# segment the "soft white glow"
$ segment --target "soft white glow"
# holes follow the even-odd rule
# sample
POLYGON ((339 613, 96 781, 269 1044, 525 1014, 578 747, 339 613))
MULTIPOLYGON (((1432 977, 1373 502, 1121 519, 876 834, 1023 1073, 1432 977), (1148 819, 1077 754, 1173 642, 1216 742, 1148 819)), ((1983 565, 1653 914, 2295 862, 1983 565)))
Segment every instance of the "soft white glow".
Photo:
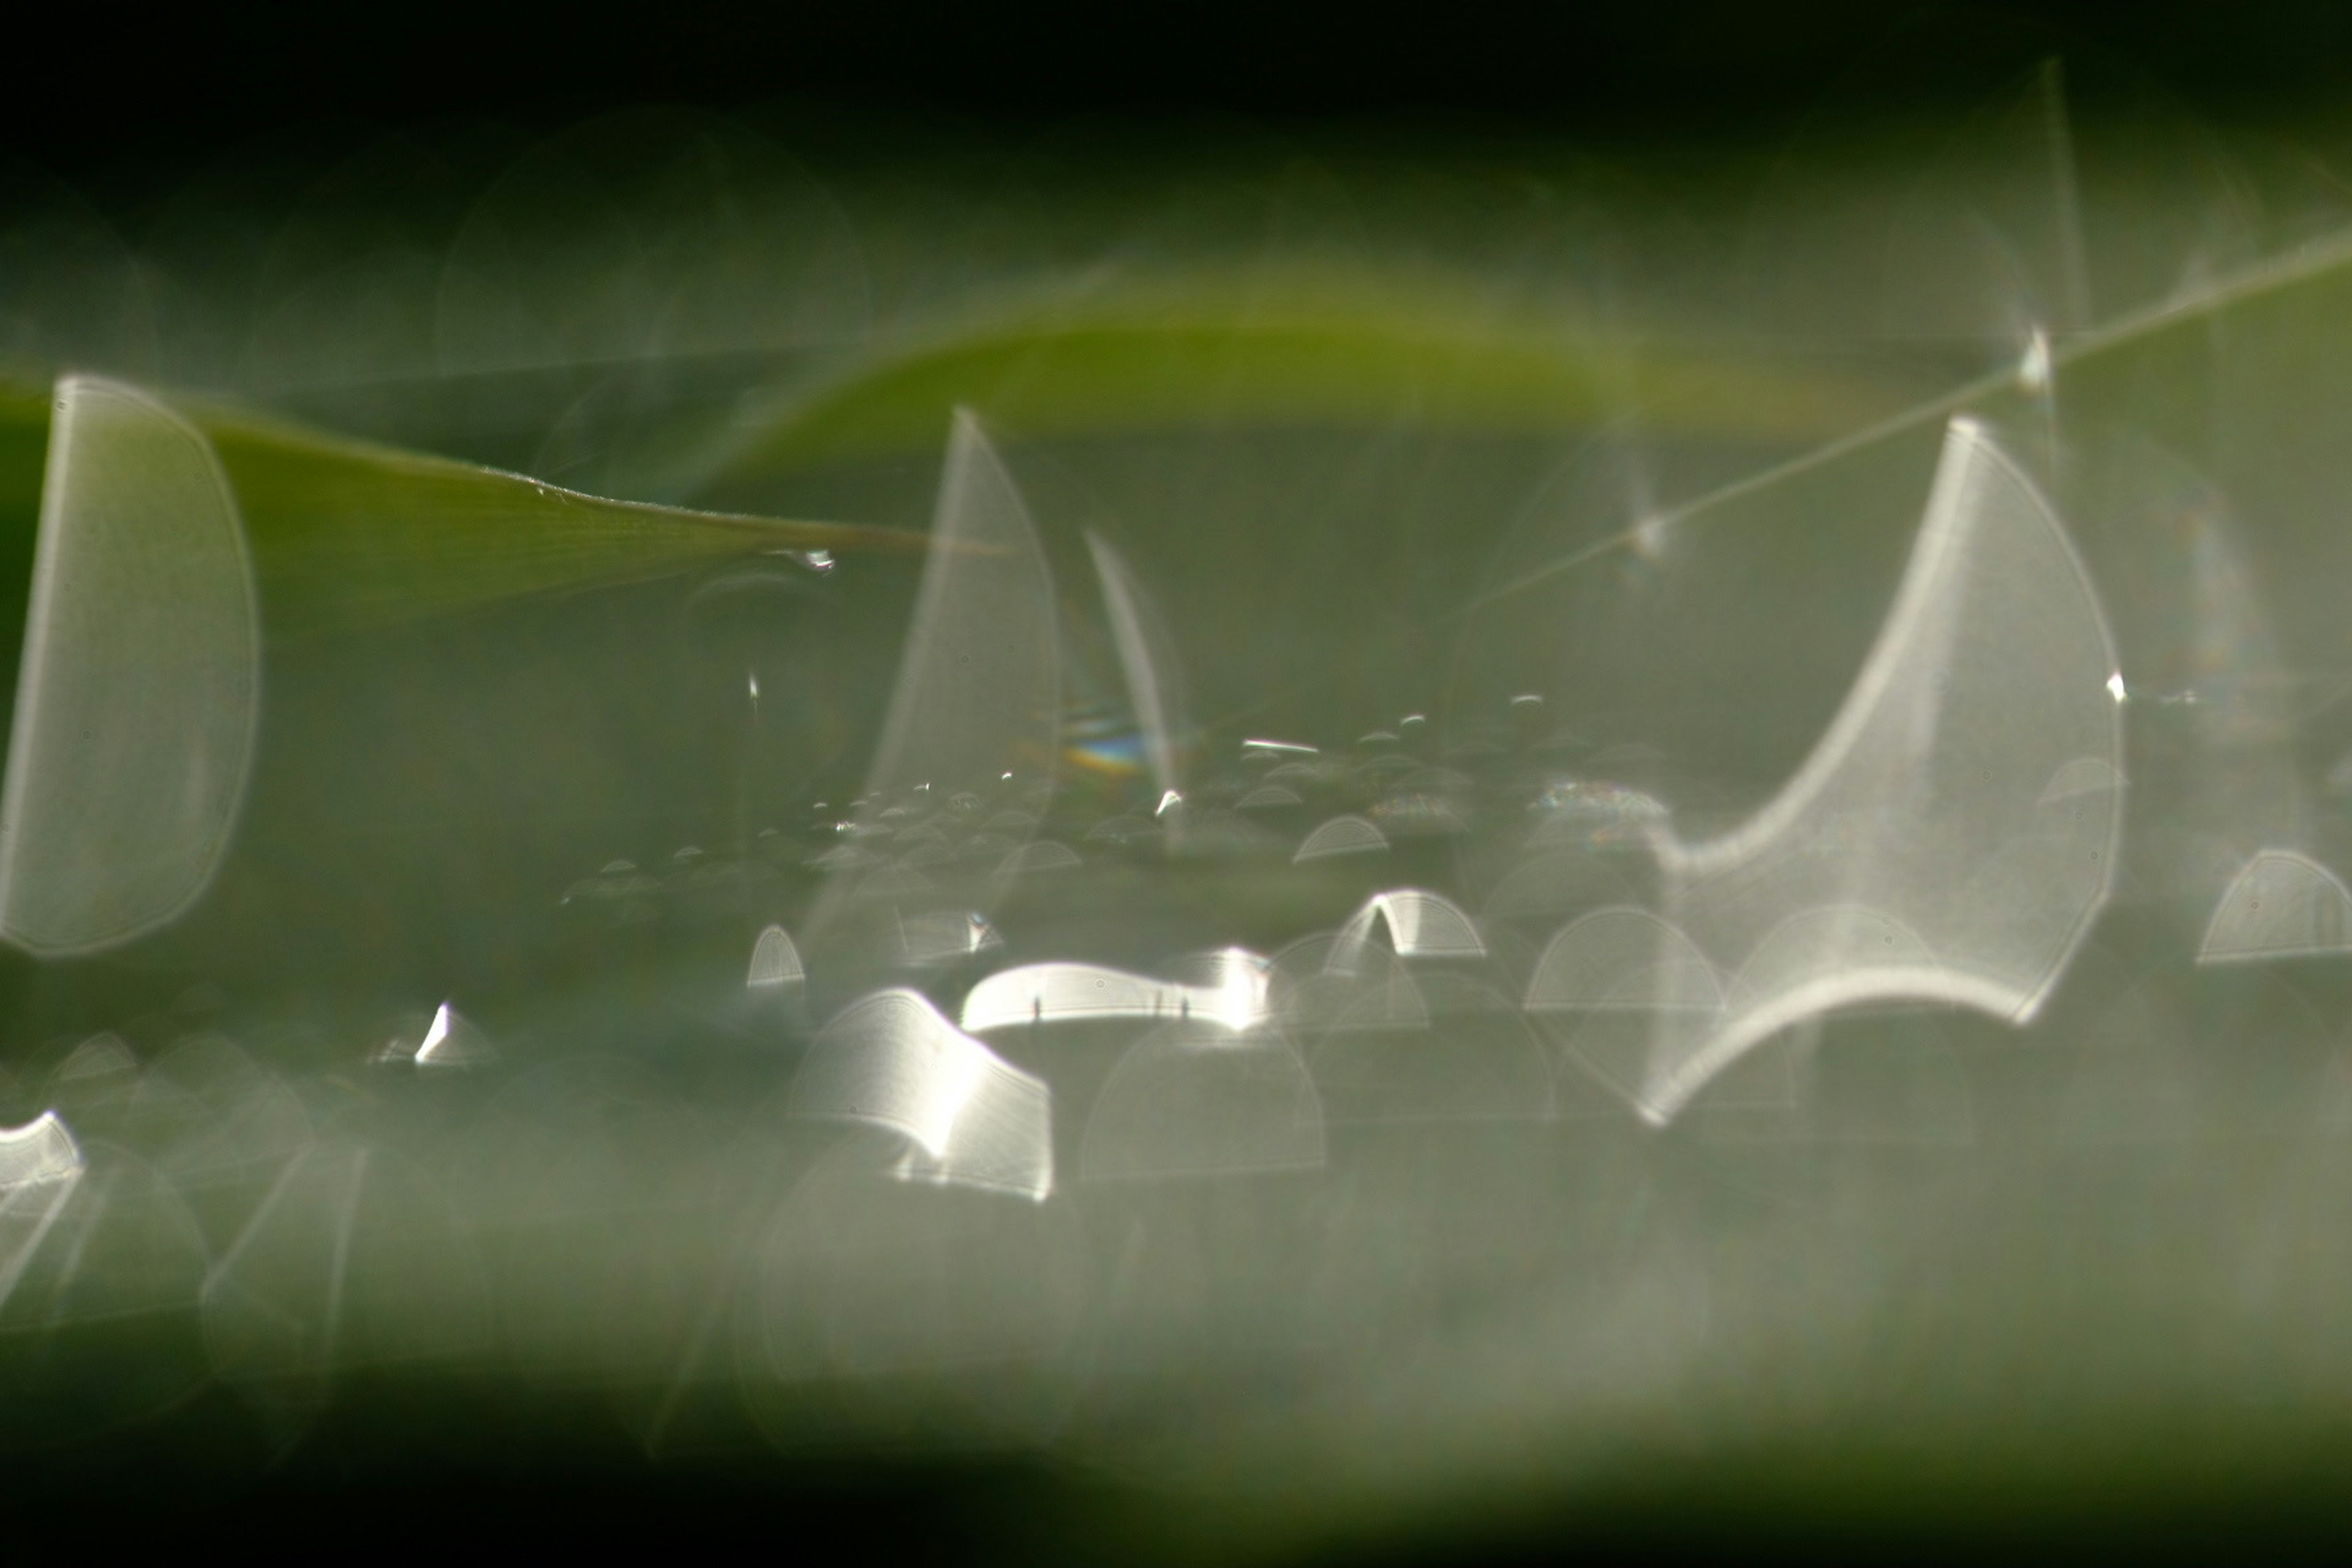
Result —
POLYGON ((412 1057, 418 1066, 449 1068, 485 1066, 498 1058, 499 1051, 480 1030, 446 1001, 436 1010, 424 1037, 412 1057))
POLYGON ((1351 969, 1376 930, 1385 930, 1391 951, 1402 959, 1465 959, 1483 957, 1486 948, 1470 917, 1452 901, 1434 892, 1415 889, 1397 889, 1373 895, 1342 928, 1328 963, 1337 969, 1351 969))
POLYGON ((1244 950, 1231 948, 1192 962, 1199 974, 1193 980, 1160 980, 1106 966, 1064 962, 1024 965, 988 976, 968 992, 961 1012, 961 1027, 978 1033, 1023 1026, 1102 1019, 1199 1019, 1237 1032, 1254 1028, 1267 1016, 1270 977, 1265 960, 1244 950))
POLYGON ((83 1155, 68 1129, 54 1111, 47 1111, 21 1128, 0 1130, 0 1306, 5 1305, 76 1193, 85 1168, 83 1155))
MULTIPOLYGON (((1061 705, 1057 610, 1052 578, 1025 502, 971 412, 959 408, 952 421, 930 534, 930 546, 877 749, 866 776, 865 822, 910 794, 949 794, 992 780, 1010 780, 1017 770, 1055 754, 1061 705)), ((851 896, 850 878, 835 876, 806 923, 812 932, 827 931, 851 896)))
POLYGON ((895 988, 871 994, 845 1008, 820 1034, 793 1082, 791 1101, 798 1114, 862 1121, 900 1132, 912 1145, 898 1173, 907 1180, 1016 1192, 1042 1201, 1054 1186, 1050 1090, 1044 1082, 1003 1062, 984 1044, 956 1029, 919 993, 895 988))
POLYGON ((2102 611, 2054 512, 1983 426, 1965 418, 1951 421, 1909 565, 1875 644, 1830 728, 1793 779, 1750 820, 1722 837, 1689 843, 1664 826, 1652 835, 1665 878, 1665 922, 1618 910, 1563 930, 1538 970, 1528 1001, 1541 1009, 1645 1006, 1655 1018, 1638 1099, 1643 1115, 1664 1122, 1755 1043, 1811 1016, 1859 1004, 1914 1001, 1961 1005, 2017 1022, 2031 1018, 2056 982, 2111 888, 2121 808, 2120 718, 2108 679, 2118 665, 2102 611), (1734 975, 1717 1007, 1708 996, 1719 973, 1734 975))
POLYGON ((54 1110, 47 1110, 22 1127, 0 1130, 0 1194, 19 1188, 70 1180, 79 1176, 84 1169, 83 1156, 68 1128, 54 1110))

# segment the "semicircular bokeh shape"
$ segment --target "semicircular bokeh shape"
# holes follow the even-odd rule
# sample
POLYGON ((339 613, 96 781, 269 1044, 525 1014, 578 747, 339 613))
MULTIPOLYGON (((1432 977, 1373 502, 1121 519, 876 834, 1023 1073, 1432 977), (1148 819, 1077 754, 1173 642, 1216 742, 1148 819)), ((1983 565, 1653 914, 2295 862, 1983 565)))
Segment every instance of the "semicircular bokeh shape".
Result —
POLYGON ((59 381, 44 483, 30 609, 0 816, 0 937, 40 956, 93 953, 164 927, 201 898, 227 850, 249 777, 260 700, 260 629, 257 594, 237 505, 208 442, 194 426, 153 399, 111 381, 73 375, 59 381))

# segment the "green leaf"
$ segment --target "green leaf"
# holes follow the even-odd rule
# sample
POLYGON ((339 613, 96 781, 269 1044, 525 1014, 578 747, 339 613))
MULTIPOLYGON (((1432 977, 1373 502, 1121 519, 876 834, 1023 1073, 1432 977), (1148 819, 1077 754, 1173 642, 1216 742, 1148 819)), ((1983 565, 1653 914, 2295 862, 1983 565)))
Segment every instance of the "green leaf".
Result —
POLYGON ((1012 439, 1095 436, 1158 428, 1381 427, 1398 421, 1484 434, 1555 434, 1640 410, 1658 429, 1799 447, 1831 439, 1915 403, 1927 389, 1912 374, 1746 349, 1645 341, 1538 315, 1504 313, 1452 288, 1333 275, 1269 285, 1249 277, 1198 280, 1180 288, 1128 291, 1082 303, 1012 310, 952 328, 847 366, 833 379, 780 398, 725 452, 705 490, 719 496, 751 494, 765 477, 837 462, 934 449, 952 408, 970 405, 1012 439))
MULTIPOLYGON (((319 433, 223 405, 180 399, 175 405, 206 437, 229 479, 247 533, 268 637, 276 640, 365 629, 483 607, 505 600, 657 576, 708 560, 781 551, 919 555, 928 547, 922 535, 906 531, 704 511, 589 496, 514 474, 319 433)), ((29 559, 48 428, 49 398, 20 386, 0 388, 0 547, 29 559)))

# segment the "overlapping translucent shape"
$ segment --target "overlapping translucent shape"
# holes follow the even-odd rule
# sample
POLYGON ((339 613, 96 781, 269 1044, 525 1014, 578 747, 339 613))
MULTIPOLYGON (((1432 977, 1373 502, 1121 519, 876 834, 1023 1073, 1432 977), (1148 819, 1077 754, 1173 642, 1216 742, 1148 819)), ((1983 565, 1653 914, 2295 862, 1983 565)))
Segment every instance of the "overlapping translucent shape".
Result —
POLYGON ((1374 894, 1341 929, 1328 962, 1336 968, 1351 968, 1379 929, 1386 931, 1390 951, 1402 959, 1474 959, 1485 956, 1486 946, 1471 917, 1443 895, 1418 889, 1399 889, 1374 894))
POLYGON ((138 1069, 138 1059, 120 1036, 110 1031, 102 1031, 79 1041, 59 1062, 49 1078, 52 1087, 71 1079, 106 1079, 121 1075, 134 1075, 138 1069))
POLYGON ((803 963, 788 931, 781 925, 771 924, 763 929, 756 940, 746 980, 748 989, 770 989, 799 984, 805 977, 803 963))
MULTIPOLYGON (((928 794, 934 800, 1013 777, 1034 780, 1049 776, 1058 747, 1060 674, 1056 606, 1052 578, 1024 502, 974 416, 960 408, 952 423, 922 578, 877 749, 867 773, 862 825, 872 826, 888 804, 928 794)), ((836 874, 808 925, 820 932, 838 916, 855 879, 836 874)))
POLYGON ((1618 858, 1580 849, 1534 854, 1517 863, 1489 893, 1481 910, 1488 921, 1552 921, 1604 908, 1638 902, 1635 885, 1614 862, 1618 858))
POLYGON ((0 1130, 0 1193, 13 1193, 18 1189, 72 1180, 85 1168, 80 1151, 68 1128, 53 1111, 46 1111, 20 1128, 0 1130))
POLYGON ((877 754, 867 778, 867 795, 891 800, 921 784, 944 793, 1011 772, 1035 778, 1051 763, 1060 702, 1054 586, 1026 506, 974 416, 961 409, 953 421, 931 531, 931 545, 877 754))
POLYGON ((217 1033, 184 1037, 166 1049, 138 1079, 130 1111, 153 1152, 155 1166, 172 1184, 215 1252, 226 1247, 289 1163, 312 1146, 315 1135, 311 1117, 297 1091, 278 1074, 264 1069, 234 1041, 217 1033))
POLYGON ((203 896, 230 843, 249 774, 259 707, 259 608, 242 523, 229 486, 206 438, 179 416, 128 387, 88 376, 67 376, 57 385, 26 641, 0 814, 0 936, 41 956, 87 953, 116 946, 168 924, 203 896))
POLYGON ((1969 1002, 1999 1016, 2003 1010, 1998 995, 1983 1000, 1969 991, 1970 977, 1950 973, 1916 934, 1899 922, 1858 905, 1809 909, 1789 917, 1764 938, 1732 980, 1714 1036, 1662 1074, 1654 1059, 1644 1078, 1642 1108, 1683 1104, 1759 1041, 1836 1008, 1874 1002, 1969 1002))
POLYGON ((1693 942, 1679 928, 1645 909, 1620 905, 1591 911, 1559 931, 1536 963, 1525 1004, 1560 1042, 1571 1068, 1606 1089, 1610 1104, 1640 1104, 1659 1035, 1706 1034, 1721 1026, 1726 994, 1722 979, 1693 942))
POLYGON ((315 1147, 289 1165, 207 1273, 202 1294, 204 1337, 215 1373, 279 1420, 300 1420, 324 1405, 335 1374, 358 1365, 398 1365, 445 1361, 481 1352, 491 1338, 490 1305, 478 1268, 437 1187, 403 1162, 379 1150, 315 1147))
POLYGON ((1170 847, 1196 858, 1276 858, 1291 848, 1287 837, 1235 811, 1177 806, 1160 818, 1170 847))
POLYGON ((1343 933, 1324 933, 1288 946, 1276 960, 1272 996, 1276 1013, 1286 1027, 1303 1037, 1329 1032, 1391 1031, 1425 1028, 1432 1021, 1428 1003, 1404 962, 1381 945, 1360 942, 1342 963, 1343 933))
POLYGON ((0 1131, 0 1309, 4 1307, 66 1206, 85 1169, 82 1154, 68 1129, 54 1112, 46 1112, 23 1127, 0 1131))
POLYGON ((1186 723, 1180 668, 1171 641, 1142 587, 1124 558, 1108 542, 1089 529, 1086 534, 1155 795, 1164 801, 1171 792, 1181 795, 1184 785, 1178 745, 1186 723))
POLYGON ((2255 854, 2232 879, 2215 908, 2197 956, 2200 964, 2231 963, 2352 953, 2352 894, 2332 871, 2305 856, 2293 850, 2273 849, 2255 854))
POLYGON ((1389 1026, 1365 1026, 1348 1017, 1334 1025, 1308 1051, 1308 1064, 1328 1118, 1334 1123, 1425 1121, 1508 1121, 1549 1119, 1553 1108, 1551 1068, 1528 1021, 1509 999, 1466 976, 1441 973, 1427 975, 1412 987, 1423 1016, 1389 1026))
POLYGON ((1003 945, 1003 937, 992 922, 974 910, 947 910, 897 916, 893 922, 896 952, 891 955, 903 966, 919 968, 955 963, 1003 945))
MULTIPOLYGON (((118 1427, 181 1400, 201 1382, 204 1368, 186 1334, 207 1257, 203 1237, 171 1186, 135 1156, 91 1144, 86 1168, 0 1189, 0 1373, 9 1395, 0 1402, 0 1443, 58 1443, 118 1427), (138 1350, 126 1363, 126 1345, 138 1350)), ((40 1163, 54 1172, 69 1162, 55 1143, 40 1163)))
POLYGON ((1182 958, 1171 966, 1188 993, 1187 1013, 1193 1021, 1237 1032, 1253 1029, 1269 1016, 1273 975, 1269 961, 1258 953, 1238 947, 1227 947, 1182 958))
POLYGON ((1345 815, 1327 820, 1306 837, 1293 855, 1294 863, 1333 856, 1385 851, 1389 847, 1388 839, 1375 825, 1360 816, 1345 815))
MULTIPOLYGON (((1844 703, 1810 757, 1778 795, 1745 824, 1721 837, 1692 844, 1668 832, 1657 836, 1667 914, 1716 973, 1735 974, 1720 1008, 1660 1006, 1637 1103, 1646 1118, 1664 1122, 1752 1045, 1807 1016, 1838 1007, 1905 1001, 1962 1005, 2022 1023, 2039 1009, 2110 891, 2120 823, 2120 718, 2111 684, 2117 663, 2103 612, 2053 510, 1984 426, 1961 417, 1949 424, 1921 527, 1892 608, 1844 703)), ((1591 995, 1592 980, 1544 979, 1545 996, 1591 995)))
POLYGON ((843 1418, 856 1434, 879 1442, 1032 1447, 1051 1436, 1086 1365, 1075 1339, 1085 1321, 1089 1282, 1085 1239, 1066 1203, 1024 1203, 1002 1192, 905 1184, 875 1169, 865 1150, 846 1145, 817 1163, 778 1207, 757 1250, 744 1365, 767 1373, 743 1384, 754 1416, 783 1447, 838 1443, 843 1418), (811 1401, 809 1384, 830 1384, 831 1399, 811 1401))
POLYGON ((1527 1005, 1530 1011, 1596 1010, 1720 1014, 1724 1005, 1723 986, 1713 967, 1693 942, 1672 923, 1643 909, 1617 907, 1594 911, 1571 922, 1554 937, 1538 962, 1528 988, 1527 1005))
POLYGON ((436 1148, 436 1166, 493 1291, 504 1358, 533 1377, 615 1376, 641 1391, 649 1378, 657 1389, 677 1366, 696 1324, 714 1245, 709 1184, 722 1154, 708 1121, 662 1100, 656 1074, 642 1062, 574 1046, 505 1079, 458 1133, 436 1148))
POLYGON ((998 866, 996 874, 1000 879, 1012 879, 1024 876, 1078 868, 1084 864, 1082 858, 1066 844, 1046 840, 1024 845, 1010 852, 998 866))
POLYGON ((1302 1060, 1287 1041, 1273 1034, 1236 1035, 1199 1022, 1157 1028, 1129 1047, 1099 1094, 1085 1131, 1080 1173, 1085 1180, 1194 1176, 1321 1167, 1325 1160, 1324 1119, 1319 1097, 1302 1060))
POLYGON ((1020 1193, 1042 1201, 1054 1187, 1051 1091, 1046 1084, 1003 1061, 980 1041, 960 1031, 916 991, 894 989, 870 994, 847 1007, 822 1030, 794 1079, 790 1100, 796 1114, 858 1121, 897 1131, 910 1146, 897 1173, 903 1180, 1020 1193))
POLYGON ((96 1034, 75 1044, 45 1077, 37 1102, 55 1111, 84 1137, 97 1131, 118 1129, 134 1108, 142 1079, 140 1063, 127 1045, 111 1031, 96 1034))

